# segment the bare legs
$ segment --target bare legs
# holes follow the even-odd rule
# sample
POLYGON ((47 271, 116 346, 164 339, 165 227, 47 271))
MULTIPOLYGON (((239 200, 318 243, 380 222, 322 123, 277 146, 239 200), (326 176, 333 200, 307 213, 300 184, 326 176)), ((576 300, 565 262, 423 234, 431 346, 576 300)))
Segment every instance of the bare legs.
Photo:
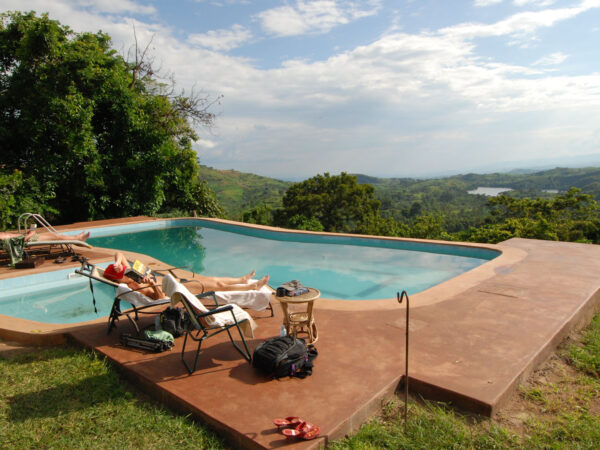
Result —
POLYGON ((203 282, 217 283, 221 283, 221 285, 228 285, 247 284, 250 279, 255 275, 256 271, 254 269, 252 272, 246 275, 239 277, 213 277, 201 276, 203 282))
POLYGON ((257 290, 261 288, 267 284, 269 279, 269 275, 267 275, 256 282, 241 284, 230 284, 224 283, 221 279, 216 283, 214 288, 208 287, 211 285, 205 282, 205 289, 209 290, 220 291, 238 291, 257 290))
MULTIPOLYGON (((90 234, 89 232, 82 232, 76 235, 64 235, 48 232, 38 233, 38 240, 42 241, 65 240, 76 240, 84 242, 89 238, 90 234)), ((26 240, 30 238, 33 234, 31 232, 26 235, 26 240)))
POLYGON ((241 277, 209 277, 196 274, 195 278, 186 280, 185 283, 192 293, 200 293, 210 291, 242 291, 259 290, 268 283, 269 279, 268 275, 257 281, 249 282, 250 279, 255 275, 255 271, 241 277))
MULTIPOLYGON (((90 237, 90 233, 85 231, 75 235, 63 235, 55 233, 49 232, 45 232, 37 233, 37 240, 43 241, 64 240, 76 240, 84 242, 90 237)), ((0 239, 18 237, 23 235, 18 233, 4 232, 0 232, 0 239)), ((36 234, 36 230, 29 230, 25 235, 25 240, 28 241, 33 238, 36 234)))

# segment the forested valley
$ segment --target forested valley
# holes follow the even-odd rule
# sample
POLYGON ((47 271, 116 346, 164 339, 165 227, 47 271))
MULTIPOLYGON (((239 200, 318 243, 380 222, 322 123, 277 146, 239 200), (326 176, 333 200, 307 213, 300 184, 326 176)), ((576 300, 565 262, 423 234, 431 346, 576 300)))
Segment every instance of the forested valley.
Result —
POLYGON ((394 178, 379 178, 360 175, 318 176, 298 184, 230 170, 226 171, 201 166, 201 177, 215 193, 217 199, 223 207, 227 218, 254 223, 320 231, 339 231, 432 239, 498 242, 513 237, 519 237, 599 243, 598 200, 600 194, 600 168, 559 168, 537 172, 517 173, 471 174, 432 179, 394 178), (494 187, 510 189, 495 197, 469 193, 480 187, 494 187), (352 212, 353 205, 359 198, 361 207, 352 212), (323 197, 329 197, 332 204, 326 205, 323 197), (364 200, 378 200, 379 206, 364 200), (325 216, 337 216, 337 225, 331 226, 336 218, 325 216), (344 205, 345 211, 340 210, 339 205, 344 205))

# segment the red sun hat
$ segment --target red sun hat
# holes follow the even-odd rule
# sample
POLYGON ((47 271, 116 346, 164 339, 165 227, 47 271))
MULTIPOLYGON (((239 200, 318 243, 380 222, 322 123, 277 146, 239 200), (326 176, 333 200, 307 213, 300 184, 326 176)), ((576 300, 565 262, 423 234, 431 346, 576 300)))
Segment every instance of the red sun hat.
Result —
POLYGON ((123 265, 121 271, 117 272, 114 266, 114 264, 109 264, 104 271, 104 277, 110 280, 118 280, 122 278, 123 278, 125 271, 125 266, 123 265))

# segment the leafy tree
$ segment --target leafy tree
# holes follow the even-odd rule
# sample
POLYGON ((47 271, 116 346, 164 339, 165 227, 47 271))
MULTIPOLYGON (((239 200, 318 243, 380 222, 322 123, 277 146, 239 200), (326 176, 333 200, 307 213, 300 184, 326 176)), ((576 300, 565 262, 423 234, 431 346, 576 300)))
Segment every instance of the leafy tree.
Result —
POLYGON ((491 211, 486 220, 486 224, 479 228, 472 228, 466 233, 460 236, 464 239, 480 242, 498 242, 512 237, 533 238, 537 239, 586 242, 600 243, 600 220, 598 216, 598 205, 591 195, 582 193, 578 188, 571 188, 567 193, 550 198, 523 198, 519 199, 504 195, 492 198, 488 201, 491 211))
POLYGON ((289 187, 285 193, 282 201, 283 207, 275 216, 275 220, 278 225, 295 228, 300 226, 304 229, 320 229, 331 232, 343 232, 367 234, 392 234, 395 230, 393 219, 385 219, 380 216, 380 201, 374 198, 374 188, 368 184, 358 184, 356 176, 352 176, 345 173, 335 176, 325 173, 295 184, 289 187))
POLYGON ((411 226, 408 226, 404 232, 403 236, 421 239, 453 240, 453 238, 446 230, 443 216, 431 214, 425 214, 417 218, 411 226))
POLYGON ((46 205, 49 199, 48 194, 44 194, 41 189, 35 178, 31 178, 24 179, 22 172, 16 170, 10 174, 3 174, 0 170, 0 229, 13 228, 17 222, 19 216, 23 213, 33 211, 37 211, 43 214, 51 214, 57 212, 48 206, 40 210, 38 205, 46 205))
POLYGON ((248 223, 264 225, 273 225, 272 212, 272 208, 268 205, 263 204, 256 207, 250 209, 242 213, 242 221, 248 223))
POLYGON ((301 214, 297 214, 289 219, 288 224, 289 227, 300 230, 313 231, 324 231, 323 225, 314 217, 309 218, 301 214))
POLYGON ((220 208, 207 187, 199 182, 197 157, 190 145, 195 138, 193 122, 210 125, 215 117, 207 109, 210 105, 208 99, 174 94, 172 85, 157 83, 150 68, 136 49, 136 61, 130 64, 110 48, 110 37, 103 33, 76 33, 43 15, 39 17, 32 13, 10 12, 0 16, 0 174, 7 176, 17 170, 28 183, 36 183, 41 193, 32 197, 37 205, 31 205, 32 210, 56 213, 55 220, 61 222, 157 213, 180 209, 210 215, 220 215, 220 208))

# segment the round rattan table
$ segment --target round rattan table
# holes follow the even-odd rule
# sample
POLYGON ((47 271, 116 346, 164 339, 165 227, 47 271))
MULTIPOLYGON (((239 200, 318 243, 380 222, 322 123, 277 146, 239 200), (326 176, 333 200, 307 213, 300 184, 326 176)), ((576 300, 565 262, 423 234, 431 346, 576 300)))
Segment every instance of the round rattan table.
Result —
POLYGON ((289 336, 292 335, 296 338, 299 332, 306 333, 308 337, 307 344, 314 344, 318 339, 318 333, 313 314, 313 309, 314 301, 320 297, 320 290, 313 288, 308 288, 310 292, 300 295, 291 297, 287 296, 276 296, 282 306, 284 325, 289 336))

